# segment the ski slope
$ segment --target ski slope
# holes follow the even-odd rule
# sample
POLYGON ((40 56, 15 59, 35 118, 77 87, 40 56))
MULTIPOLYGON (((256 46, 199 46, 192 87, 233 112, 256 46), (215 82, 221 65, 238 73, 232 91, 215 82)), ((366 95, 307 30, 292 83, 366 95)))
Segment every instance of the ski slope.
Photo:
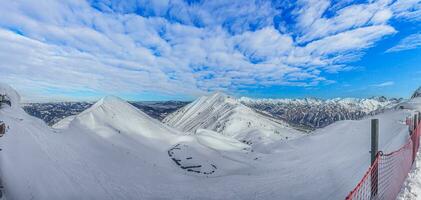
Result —
MULTIPOLYGON (((40 120, 29 116, 19 107, 19 96, 10 86, 0 85, 0 92, 6 93, 12 100, 12 107, 0 108, 0 119, 8 124, 9 129, 5 136, 0 139, 0 176, 4 186, 4 191, 7 199, 38 199, 42 200, 69 199, 242 199, 290 199, 294 200, 309 199, 342 199, 354 187, 369 165, 370 159, 370 119, 355 121, 340 121, 306 136, 290 140, 280 140, 267 146, 273 150, 269 153, 252 152, 252 147, 234 138, 208 130, 199 129, 193 134, 186 134, 154 120, 124 101, 116 97, 107 97, 102 99, 89 109, 67 121, 63 126, 49 127, 40 120)), ((392 110, 374 117, 380 118, 380 149, 386 152, 398 149, 408 138, 408 128, 404 123, 405 117, 412 114, 412 110, 392 110)), ((408 101, 408 105, 416 105, 408 101)))

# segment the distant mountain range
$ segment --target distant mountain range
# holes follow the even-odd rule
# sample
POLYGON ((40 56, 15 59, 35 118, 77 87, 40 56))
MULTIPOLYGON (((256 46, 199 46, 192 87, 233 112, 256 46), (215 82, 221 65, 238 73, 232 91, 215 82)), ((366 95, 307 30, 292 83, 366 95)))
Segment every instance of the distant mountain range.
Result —
MULTIPOLYGON (((235 111, 248 108, 252 109, 258 114, 278 123, 288 124, 296 129, 303 130, 312 130, 316 128, 321 128, 340 120, 355 120, 360 119, 368 115, 373 115, 382 111, 393 107, 403 101, 403 99, 380 97, 376 97, 364 99, 350 98, 338 98, 326 100, 312 98, 296 99, 253 99, 245 97, 237 99, 221 93, 217 93, 218 98, 223 98, 229 100, 222 100, 218 103, 225 102, 223 105, 212 105, 210 109, 219 106, 220 110, 213 110, 215 113, 214 118, 222 117, 227 118, 231 117, 232 113, 226 110, 231 110, 235 111), (230 116, 223 116, 223 112, 229 112, 230 116)), ((29 114, 43 120, 50 126, 69 116, 76 115, 93 105, 91 102, 62 102, 60 103, 28 103, 23 105, 23 109, 29 114)), ((169 118, 163 119, 172 113, 183 113, 195 104, 198 104, 199 99, 188 106, 185 106, 191 102, 174 101, 152 102, 129 102, 134 106, 147 114, 151 117, 170 124, 177 123, 169 118)), ((182 129, 186 131, 193 131, 199 128, 215 126, 211 128, 217 131, 226 131, 226 123, 221 121, 217 124, 212 124, 211 119, 200 125, 190 122, 183 125, 182 129)), ((421 95, 421 90, 417 90, 413 96, 421 95)))
POLYGON ((256 111, 264 113, 277 119, 284 120, 293 125, 308 129, 312 129, 324 127, 331 124, 336 121, 343 120, 355 120, 360 119, 368 115, 373 115, 395 106, 404 100, 395 98, 389 99, 385 97, 375 97, 366 99, 348 98, 338 98, 326 100, 312 98, 298 99, 252 99, 242 97, 244 98, 240 98, 240 102, 256 110, 256 111))
MULTIPOLYGON (((61 120, 67 117, 78 114, 92 106, 95 103, 87 102, 61 102, 57 103, 27 103, 22 106, 25 111, 29 114, 33 116, 41 119, 51 126, 61 120)), ((174 101, 154 102, 128 102, 137 108, 141 110, 150 116, 156 119, 161 120, 170 113, 174 112, 190 102, 174 101)))
POLYGON ((60 102, 56 103, 27 103, 22 105, 22 108, 30 115, 41 119, 49 125, 51 126, 64 118, 69 116, 76 115, 93 105, 93 103, 87 102, 60 102))

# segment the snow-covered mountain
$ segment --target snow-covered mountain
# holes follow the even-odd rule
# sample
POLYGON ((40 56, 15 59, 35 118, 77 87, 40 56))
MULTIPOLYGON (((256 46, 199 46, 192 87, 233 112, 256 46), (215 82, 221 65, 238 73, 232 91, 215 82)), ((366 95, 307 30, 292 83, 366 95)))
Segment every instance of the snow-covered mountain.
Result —
MULTIPOLYGON (((52 103, 26 103, 22 105, 24 110, 29 114, 33 116, 41 119, 49 125, 51 126, 63 119, 70 116, 76 115, 82 112, 94 104, 90 102, 54 102, 52 103)), ((156 119, 161 120, 171 113, 185 105, 190 102, 177 101, 173 101, 151 102, 145 101, 147 102, 128 102, 137 108, 141 110, 150 116, 156 119)))
POLYGON ((194 133, 199 129, 206 129, 215 131, 223 135, 231 137, 250 145, 257 149, 268 149, 264 146, 279 140, 287 140, 303 136, 303 133, 296 130, 281 120, 277 120, 258 113, 244 105, 234 98, 222 93, 217 92, 209 96, 204 96, 171 114, 162 121, 170 126, 174 127, 181 131, 186 132, 194 133))
POLYGON ((421 97, 421 85, 413 94, 411 98, 413 99, 414 98, 421 97))
POLYGON ((78 115, 69 123, 69 127, 73 126, 82 127, 88 129, 92 132, 104 138, 113 140, 113 142, 118 141, 122 138, 128 138, 131 140, 137 140, 140 142, 146 142, 145 145, 149 145, 153 147, 160 147, 161 145, 151 143, 151 141, 172 141, 175 136, 173 132, 155 119, 153 119, 133 106, 118 97, 109 96, 103 98, 88 109, 78 115), (149 138, 149 140, 145 140, 145 138, 149 138))
MULTIPOLYGON (((190 198, 199 199, 206 196, 208 188, 198 188, 194 194, 187 193, 195 185, 200 185, 202 180, 193 177, 215 177, 246 173, 252 167, 247 163, 255 159, 255 153, 251 152, 249 146, 231 138, 206 130, 200 130, 197 135, 189 136, 171 128, 152 118, 121 99, 114 97, 105 97, 80 114, 59 122, 56 129, 52 129, 40 120, 30 116, 19 107, 19 96, 8 86, 0 85, 0 90, 13 98, 12 107, 5 106, 0 109, 0 121, 4 121, 9 128, 7 133, 1 138, 0 143, 2 150, 0 156, 0 181, 5 188, 0 190, 9 199, 73 199, 183 199, 190 198)), ((223 196, 229 196, 230 191, 225 191, 218 195, 220 200, 223 196)))
POLYGON ((336 121, 343 120, 353 120, 360 119, 368 115, 374 115, 386 109, 391 108, 398 104, 403 99, 388 99, 384 97, 378 97, 366 99, 346 98, 338 98, 326 100, 310 98, 300 99, 254 99, 243 97, 240 98, 240 102, 256 110, 257 111, 265 113, 275 118, 287 121, 288 122, 297 126, 302 126, 312 128, 310 129, 324 127, 336 121))
MULTIPOLYGON (((253 150, 250 146, 234 138, 210 130, 198 129, 193 135, 178 131, 148 116, 123 100, 115 97, 106 97, 85 111, 71 118, 57 129, 49 127, 42 121, 29 115, 22 110, 19 103, 19 95, 10 87, 0 84, 0 93, 5 93, 12 101, 12 106, 5 105, 0 108, 0 120, 6 123, 8 127, 6 134, 0 138, 0 175, 1 191, 7 199, 24 199, 45 200, 68 199, 146 199, 205 199, 210 200, 233 199, 253 200, 258 199, 272 200, 283 199, 298 200, 315 199, 343 199, 365 173, 370 162, 370 118, 354 121, 341 121, 320 129, 308 135, 291 140, 281 140, 271 144, 272 152, 263 154, 253 150)), ((374 116, 380 120, 379 149, 386 153, 398 149, 408 140, 408 128, 405 124, 405 117, 415 114, 410 109, 394 109, 374 116)), ((421 109, 420 98, 416 98, 406 103, 414 109, 421 109)), ((242 112, 253 116, 256 117, 255 113, 242 112)), ((213 109, 206 109, 211 115, 213 109)))

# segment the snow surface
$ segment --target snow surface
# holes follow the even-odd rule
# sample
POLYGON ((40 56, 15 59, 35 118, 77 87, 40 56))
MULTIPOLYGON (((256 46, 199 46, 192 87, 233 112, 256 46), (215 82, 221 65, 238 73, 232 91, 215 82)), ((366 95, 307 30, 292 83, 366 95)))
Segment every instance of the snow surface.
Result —
MULTIPOLYGON (((421 149, 419 149, 416 160, 413 166, 412 170, 409 174, 407 179, 397 199, 400 200, 414 200, 421 199, 421 149)), ((416 97, 412 99, 405 105, 408 107, 410 106, 414 109, 421 111, 421 97, 416 97)))
POLYGON ((8 95, 6 96, 10 99, 11 105, 11 107, 19 107, 20 105, 20 99, 21 99, 19 94, 12 88, 8 85, 0 82, 0 95, 8 95))
MULTIPOLYGON (((43 122, 26 114, 19 106, 0 108, 0 120, 5 121, 9 128, 5 136, 0 139, 0 176, 7 199, 39 199, 43 200, 68 199, 232 199, 289 199, 293 200, 310 199, 343 199, 361 178, 370 164, 370 119, 355 121, 341 121, 316 131, 308 136, 297 138, 293 140, 281 140, 271 143, 266 146, 277 150, 266 154, 253 151, 250 145, 242 143, 238 139, 209 130, 198 129, 194 134, 183 133, 154 120, 121 99, 114 97, 106 97, 87 110, 71 119, 58 129, 50 128, 43 122)), ((404 122, 405 117, 413 113, 409 110, 394 110, 376 116, 380 121, 380 149, 388 152, 396 149, 408 140, 408 128, 404 122)), ((16 96, 15 91, 7 86, 1 85, 0 91, 6 91, 7 95, 16 96)), ((12 97, 17 102, 19 98, 12 97)))
POLYGON ((218 92, 211 95, 202 97, 173 113, 166 117, 163 122, 168 125, 176 128, 183 132, 190 132, 194 133, 199 129, 207 129, 215 131, 223 135, 234 138, 238 140, 251 145, 255 151, 269 153, 272 149, 266 147, 281 140, 293 139, 305 135, 289 126, 286 122, 281 121, 270 118, 256 112, 250 108, 242 104, 234 98, 218 92))
POLYGON ((68 128, 71 122, 78 116, 75 115, 71 115, 73 116, 69 116, 61 120, 53 125, 52 127, 56 129, 63 129, 68 128))

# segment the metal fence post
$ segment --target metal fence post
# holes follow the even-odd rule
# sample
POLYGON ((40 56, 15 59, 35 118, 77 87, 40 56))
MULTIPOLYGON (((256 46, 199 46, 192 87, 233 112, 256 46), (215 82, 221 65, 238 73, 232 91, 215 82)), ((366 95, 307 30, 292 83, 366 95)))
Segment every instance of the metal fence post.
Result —
POLYGON ((409 135, 412 135, 412 118, 411 117, 407 117, 407 124, 408 122, 407 126, 408 124, 409 135))
POLYGON ((377 195, 378 187, 378 166, 376 162, 376 160, 378 152, 379 130, 379 120, 377 119, 372 119, 371 122, 371 164, 372 168, 371 177, 371 196, 373 200, 377 195))

